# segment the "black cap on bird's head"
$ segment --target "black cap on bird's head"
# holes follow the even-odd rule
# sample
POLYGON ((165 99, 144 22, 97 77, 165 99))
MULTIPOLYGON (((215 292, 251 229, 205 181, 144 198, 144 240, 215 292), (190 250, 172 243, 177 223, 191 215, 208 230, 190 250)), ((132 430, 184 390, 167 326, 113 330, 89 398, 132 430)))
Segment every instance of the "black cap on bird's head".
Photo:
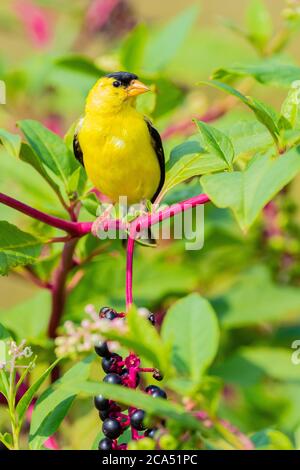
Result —
POLYGON ((119 71, 121 72, 117 72, 111 73, 106 75, 106 77, 111 78, 113 78, 119 81, 122 85, 126 87, 129 86, 132 81, 133 80, 137 80, 138 78, 138 76, 132 73, 119 71))
POLYGON ((144 84, 138 80, 138 76, 135 74, 127 72, 115 72, 106 75, 107 79, 108 78, 114 79, 112 85, 117 88, 122 88, 126 90, 126 97, 134 97, 145 92, 150 91, 149 87, 144 84))

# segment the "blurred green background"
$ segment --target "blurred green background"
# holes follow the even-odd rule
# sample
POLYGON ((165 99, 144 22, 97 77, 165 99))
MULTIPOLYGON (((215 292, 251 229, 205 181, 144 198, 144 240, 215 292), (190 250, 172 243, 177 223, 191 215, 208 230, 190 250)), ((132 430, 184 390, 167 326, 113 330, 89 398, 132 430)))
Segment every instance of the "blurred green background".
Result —
MULTIPOLYGON (((119 2, 101 2, 112 5, 105 21, 93 11, 97 2, 85 0, 59 0, 7 1, 0 4, 0 77, 7 85, 7 105, 0 105, 0 127, 16 133, 16 121, 26 118, 38 120, 62 136, 82 113, 86 95, 99 74, 122 68, 124 61, 157 87, 156 106, 149 99, 141 103, 142 109, 153 118, 158 129, 163 133, 170 125, 204 114, 222 95, 218 92, 197 87, 195 82, 208 78, 214 69, 242 63, 255 63, 258 59, 257 52, 243 39, 224 26, 224 20, 229 18, 242 27, 248 1, 227 0, 191 1, 184 0, 160 1, 131 0, 119 2), (149 43, 154 43, 157 32, 190 6, 193 19, 189 32, 166 65, 157 71, 140 60, 139 51, 133 48, 132 39, 143 35, 143 24, 148 30, 149 43)), ((211 301, 219 316, 222 334, 220 352, 211 372, 222 380, 224 384, 220 401, 221 415, 230 419, 245 432, 259 432, 272 427, 284 431, 291 437, 300 434, 300 368, 291 364, 291 342, 300 337, 299 177, 277 198, 275 216, 271 222, 262 215, 246 235, 241 232, 229 211, 208 207, 205 211, 205 246, 199 253, 184 251, 184 242, 162 243, 157 250, 137 249, 134 277, 135 303, 162 314, 173 301, 192 291, 198 291, 211 301), (276 225, 276 233, 269 236, 270 223, 276 225)), ((45 326, 49 313, 50 300, 46 292, 40 292, 18 271, 0 279, 0 320, 13 329, 18 338, 26 337, 43 351, 49 346, 45 337, 45 326)), ((85 304, 94 303, 97 307, 106 304, 121 308, 124 303, 124 275, 125 257, 121 247, 113 245, 110 250, 97 258, 87 267, 83 278, 68 299, 64 319, 78 321, 83 318, 85 304)), ((36 207, 61 216, 54 197, 38 176, 22 162, 16 163, 1 150, 0 190, 36 207)), ((67 434, 72 434, 72 448, 88 447, 92 439, 88 431, 91 422, 78 405, 74 412, 73 431, 69 421, 65 425, 67 434)), ((279 107, 288 90, 253 83, 251 94, 279 107)), ((45 228, 0 205, 1 218, 42 234, 45 228)), ((238 106, 215 125, 228 130, 242 119, 248 120, 250 115, 242 106, 238 106)), ((199 193, 199 183, 195 180, 174 189, 168 196, 168 203, 199 193)), ((288 63, 299 63, 299 35, 294 35, 281 56, 288 63)), ((266 0, 276 30, 282 26, 281 13, 287 2, 266 0)), ((165 141, 166 159, 173 147, 187 139, 182 135, 176 135, 165 141)), ((57 256, 55 251, 39 269, 39 274, 46 277, 57 256)), ((158 47, 152 58, 157 59, 164 51, 158 47)), ((83 210, 82 219, 91 220, 91 215, 83 210)), ((84 253, 87 248, 83 242, 80 248, 84 253)), ((196 132, 190 129, 188 138, 196 132)))

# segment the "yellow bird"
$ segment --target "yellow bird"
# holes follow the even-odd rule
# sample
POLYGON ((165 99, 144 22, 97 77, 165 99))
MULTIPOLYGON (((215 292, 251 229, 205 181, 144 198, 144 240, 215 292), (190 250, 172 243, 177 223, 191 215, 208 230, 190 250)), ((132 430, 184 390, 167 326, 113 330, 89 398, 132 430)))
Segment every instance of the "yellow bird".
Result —
POLYGON ((73 143, 75 157, 84 165, 88 176, 95 187, 103 194, 110 198, 113 203, 117 202, 120 196, 127 196, 128 205, 138 203, 146 199, 154 201, 162 188, 165 178, 165 164, 163 147, 160 136, 149 120, 136 110, 136 96, 149 91, 148 87, 140 81, 136 75, 128 72, 115 72, 107 75, 98 80, 88 95, 86 102, 85 113, 76 130, 73 143))

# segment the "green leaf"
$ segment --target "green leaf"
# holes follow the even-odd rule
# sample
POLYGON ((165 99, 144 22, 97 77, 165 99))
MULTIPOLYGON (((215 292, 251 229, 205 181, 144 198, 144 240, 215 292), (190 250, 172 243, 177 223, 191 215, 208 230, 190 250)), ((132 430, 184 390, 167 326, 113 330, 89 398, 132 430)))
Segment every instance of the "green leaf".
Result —
POLYGON ((41 240, 39 240, 32 235, 21 230, 15 226, 5 221, 0 221, 0 274, 3 275, 7 274, 9 270, 18 266, 22 266, 35 263, 41 251, 41 240))
POLYGON ((74 157, 69 150, 64 141, 60 137, 49 130, 37 121, 29 120, 24 120, 17 123, 23 132, 27 140, 41 161, 56 175, 61 179, 66 187, 68 184, 67 177, 70 176, 78 165, 74 157))
POLYGON ((219 130, 201 121, 196 121, 197 126, 201 134, 204 145, 208 151, 224 160, 229 168, 231 168, 234 157, 234 150, 233 145, 231 141, 228 136, 219 130))
POLYGON ((20 136, 16 134, 12 134, 7 131, 3 129, 0 129, 0 140, 2 144, 6 150, 9 154, 15 157, 18 157, 19 155, 21 144, 21 140, 20 136))
POLYGON ((95 216, 97 215, 97 211, 99 207, 101 204, 99 200, 95 194, 90 192, 82 198, 81 197, 81 202, 83 206, 91 215, 95 216))
POLYGON ((291 357, 292 355, 290 350, 281 348, 273 348, 265 346, 258 346, 254 347, 249 347, 241 349, 239 353, 239 356, 253 364, 260 369, 267 375, 272 378, 278 380, 285 381, 300 381, 299 370, 292 362, 291 357))
POLYGON ((71 195, 81 195, 84 191, 87 179, 87 176, 84 168, 80 165, 71 175, 68 180, 67 194, 71 195))
POLYGON ((143 60, 144 51, 148 38, 149 33, 148 29, 146 25, 142 23, 137 25, 130 33, 122 45, 120 52, 120 60, 125 70, 129 71, 134 70, 140 70, 143 60))
POLYGON ((247 10, 246 21, 250 39, 256 45, 260 48, 263 48, 271 37, 273 30, 272 18, 263 0, 251 0, 250 4, 247 10))
POLYGON ((246 168, 243 172, 237 171, 230 173, 223 173, 203 176, 200 181, 203 188, 215 205, 222 208, 230 208, 233 212, 239 224, 243 231, 247 230, 253 223, 265 205, 285 186, 293 179, 300 170, 300 148, 295 148, 288 151, 282 156, 275 158, 265 155, 258 155, 251 160, 246 168))
POLYGON ((168 171, 177 163, 178 163, 183 156, 187 155, 203 153, 205 152, 204 148, 202 147, 198 141, 188 141, 181 144, 180 144, 173 148, 170 154, 170 158, 166 164, 166 170, 168 171))
MULTIPOLYGON (((0 323, 0 341, 4 341, 10 339, 11 337, 11 335, 7 329, 0 323)), ((1 363, 1 359, 0 357, 0 361, 1 363)))
POLYGON ((277 430, 268 429, 264 430, 258 432, 251 436, 251 439, 254 444, 256 449, 263 450, 293 450, 294 448, 290 440, 286 435, 281 432, 277 430))
POLYGON ((48 367, 41 375, 26 391, 17 404, 16 411, 18 415, 19 422, 23 422, 22 421, 26 412, 34 397, 43 383, 47 379, 51 372, 61 359, 60 357, 48 367))
POLYGON ((168 311, 164 319, 161 333, 164 341, 171 344, 172 350, 172 361, 179 375, 187 376, 195 385, 199 385, 201 381, 203 373, 212 362, 217 352, 219 339, 219 328, 215 313, 208 301, 197 294, 192 294, 175 303, 168 311))
POLYGON ((0 441, 9 449, 13 449, 13 439, 12 434, 5 432, 4 434, 0 434, 0 441))
POLYGON ((45 169, 41 161, 37 155, 29 145, 22 141, 19 154, 19 158, 23 161, 29 164, 38 172, 54 191, 55 193, 60 195, 60 191, 59 187, 52 179, 48 174, 45 169))
POLYGON ((98 79, 106 73, 96 65, 95 62, 83 55, 69 54, 71 55, 62 56, 55 60, 55 64, 60 67, 66 69, 70 70, 70 71, 79 73, 89 75, 98 79))
POLYGON ((169 191, 175 186, 192 177, 226 169, 227 165, 224 161, 214 155, 203 153, 205 151, 197 141, 189 141, 176 147, 171 151, 170 158, 166 165, 166 178, 163 190, 164 194, 169 191))
MULTIPOLYGON (((152 114, 153 118, 157 119, 173 110, 182 103, 185 96, 181 88, 170 80, 163 77, 161 77, 155 80, 156 99, 155 108, 152 114)), ((148 96, 152 96, 149 93, 148 96)))
POLYGON ((123 346, 131 349, 142 357, 146 359, 155 367, 156 367, 165 375, 170 372, 169 351, 162 341, 157 331, 150 323, 148 319, 139 315, 136 308, 132 307, 127 315, 127 319, 129 331, 121 334, 116 331, 110 330, 107 332, 103 332, 103 335, 110 339, 119 341, 123 346))
POLYGON ((300 80, 293 82, 290 89, 287 97, 282 106, 281 110, 281 114, 290 124, 293 129, 300 129, 300 80))
POLYGON ((35 450, 40 449, 47 438, 54 434, 69 410, 77 394, 77 393, 71 386, 69 390, 63 387, 70 383, 80 383, 88 378, 92 361, 95 357, 92 355, 79 362, 74 366, 58 381, 52 385, 40 396, 35 405, 31 419, 29 440, 30 448, 35 450))
POLYGON ((159 398, 154 398, 140 391, 130 389, 116 385, 112 385, 102 382, 75 382, 64 385, 64 389, 70 393, 71 393, 72 389, 74 393, 81 393, 93 396, 99 394, 103 394, 111 399, 128 406, 134 406, 143 409, 149 414, 176 421, 181 428, 185 429, 202 430, 203 428, 201 423, 188 413, 185 412, 184 408, 179 405, 171 403, 172 402, 159 398))
POLYGON ((216 88, 229 94, 235 97, 245 104, 248 105, 248 100, 246 96, 244 95, 239 91, 226 83, 224 83, 215 79, 207 81, 208 80, 203 80, 199 82, 199 85, 207 85, 216 88))
POLYGON ((258 100, 251 97, 247 97, 229 85, 215 80, 209 81, 203 81, 199 84, 205 84, 217 88, 230 94, 238 99, 242 102, 249 108, 253 111, 259 121, 268 129, 277 145, 280 132, 278 125, 279 116, 277 114, 271 107, 263 103, 258 100))
POLYGON ((146 46, 142 68, 147 72, 155 72, 166 67, 171 60, 173 59, 184 42, 198 16, 198 7, 194 5, 181 13, 172 20, 156 34, 149 39, 146 46))
MULTIPOLYGON (((0 369, 0 396, 1 394, 6 398, 7 402, 9 398, 9 383, 7 374, 5 370, 4 369, 0 369)), ((3 346, 3 342, 0 342, 0 356, 2 361, 2 352, 1 350, 3 346)), ((6 355, 6 350, 5 353, 6 355)))
POLYGON ((219 296, 211 299, 210 300, 224 328, 238 328, 257 325, 261 325, 266 323, 278 323, 281 321, 291 321, 296 320, 300 307, 300 293, 297 287, 279 285, 272 282, 270 274, 267 269, 261 266, 253 268, 240 277, 238 281, 232 285, 229 289, 219 296))
POLYGON ((233 67, 216 69, 211 77, 215 80, 230 80, 235 79, 238 77, 251 76, 258 82, 262 84, 274 85, 286 87, 291 87, 292 82, 300 79, 300 67, 295 65, 283 63, 277 59, 264 59, 264 61, 249 65, 238 65, 233 67))
POLYGON ((249 100, 248 107, 253 111, 257 118, 269 131, 273 137, 275 142, 277 143, 280 132, 279 128, 277 122, 278 124, 279 117, 273 108, 257 99, 253 98, 248 98, 249 100))
POLYGON ((225 129, 233 144, 235 155, 235 162, 240 158, 247 157, 251 157, 255 154, 266 150, 274 145, 274 142, 270 134, 262 124, 255 120, 241 120, 233 124, 226 126, 225 129))

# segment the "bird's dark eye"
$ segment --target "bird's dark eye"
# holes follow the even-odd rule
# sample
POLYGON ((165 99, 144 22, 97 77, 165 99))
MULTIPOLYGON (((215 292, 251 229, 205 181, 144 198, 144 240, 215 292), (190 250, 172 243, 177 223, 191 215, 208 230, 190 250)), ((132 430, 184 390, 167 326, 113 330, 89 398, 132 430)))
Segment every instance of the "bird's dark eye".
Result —
POLYGON ((120 87, 121 86, 121 82, 117 80, 118 81, 114 81, 113 84, 114 87, 120 87))

